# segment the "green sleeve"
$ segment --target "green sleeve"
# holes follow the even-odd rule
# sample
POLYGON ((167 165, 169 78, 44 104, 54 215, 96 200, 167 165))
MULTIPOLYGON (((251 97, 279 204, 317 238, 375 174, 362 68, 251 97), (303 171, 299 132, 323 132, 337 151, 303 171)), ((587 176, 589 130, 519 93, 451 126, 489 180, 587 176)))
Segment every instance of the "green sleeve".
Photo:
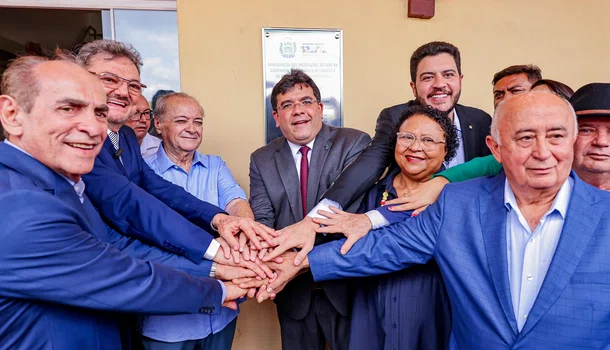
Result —
POLYGON ((450 182, 460 182, 480 177, 499 174, 502 169, 501 163, 497 162, 493 156, 493 154, 485 157, 477 157, 467 162, 453 167, 437 174, 433 177, 441 176, 446 178, 450 182))

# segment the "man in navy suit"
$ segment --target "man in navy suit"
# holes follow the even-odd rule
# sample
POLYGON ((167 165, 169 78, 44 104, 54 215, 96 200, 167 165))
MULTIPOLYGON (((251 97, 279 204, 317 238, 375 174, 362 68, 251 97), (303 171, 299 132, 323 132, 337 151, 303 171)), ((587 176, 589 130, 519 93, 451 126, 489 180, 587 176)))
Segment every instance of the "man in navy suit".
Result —
MULTIPOLYGON (((83 177, 87 187, 87 194, 106 222, 119 232, 152 243, 177 254, 184 255, 196 262, 202 259, 220 260, 219 247, 231 247, 235 253, 240 249, 235 234, 243 230, 256 248, 260 248, 260 238, 270 241, 273 230, 255 222, 251 219, 226 215, 220 208, 197 199, 182 188, 167 181, 154 173, 142 159, 138 142, 133 130, 124 125, 131 113, 145 85, 140 82, 139 71, 142 61, 138 52, 130 45, 110 40, 98 40, 82 46, 77 58, 79 63, 99 78, 107 95, 108 113, 108 136, 91 172, 83 177), (214 240, 219 234, 222 239, 214 240)), ((241 262, 237 256, 234 263, 241 262)), ((271 271, 265 268, 270 276, 271 271)))
MULTIPOLYGON (((335 241, 315 248, 302 265, 309 266, 316 281, 340 278, 374 275, 400 270, 412 264, 422 264, 434 256, 442 272, 453 309, 453 326, 451 348, 472 349, 484 345, 490 349, 517 348, 593 348, 600 349, 610 347, 610 249, 610 193, 586 184, 571 170, 576 136, 576 115, 568 102, 553 94, 545 92, 530 92, 515 96, 501 103, 496 110, 487 142, 494 156, 504 167, 504 172, 496 176, 447 185, 438 200, 419 216, 379 230, 373 230, 363 238, 345 255, 338 253, 342 241, 335 241)), ((287 279, 303 267, 292 264, 296 253, 288 253, 276 281, 258 297, 279 291, 287 279)))
POLYGON ((0 347, 8 349, 119 349, 121 345, 117 320, 122 317, 117 312, 150 313, 217 313, 222 305, 236 307, 233 300, 244 295, 245 291, 229 283, 224 283, 208 278, 200 278, 159 265, 130 257, 106 242, 114 234, 103 222, 84 191, 86 187, 80 176, 90 171, 106 137, 108 107, 104 91, 95 77, 74 63, 62 61, 51 61, 42 57, 25 56, 14 61, 4 73, 1 88, 5 95, 0 95, 0 119, 8 139, 0 145, 0 219, 3 224, 0 235, 0 347))

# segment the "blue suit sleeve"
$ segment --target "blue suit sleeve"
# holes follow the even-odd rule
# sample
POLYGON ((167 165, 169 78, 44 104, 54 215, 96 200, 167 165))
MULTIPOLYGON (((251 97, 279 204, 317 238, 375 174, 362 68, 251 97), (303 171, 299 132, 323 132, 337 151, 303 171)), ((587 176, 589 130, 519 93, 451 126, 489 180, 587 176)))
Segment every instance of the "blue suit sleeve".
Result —
POLYGON ((175 185, 156 174, 144 161, 141 157, 137 160, 141 162, 142 172, 142 187, 149 193, 158 199, 196 225, 209 232, 213 231, 210 224, 215 215, 225 212, 221 209, 209 203, 200 200, 183 189, 182 187, 175 185))
POLYGON ((340 248, 343 243, 344 239, 317 246, 308 254, 311 271, 316 281, 356 277, 372 276, 401 270, 414 264, 423 264, 433 257, 438 236, 442 221, 443 192, 437 202, 433 204, 418 216, 380 229, 371 231, 356 243, 346 255, 340 254, 340 248))
POLYGON ((174 254, 159 248, 129 237, 122 235, 111 228, 108 228, 107 236, 114 237, 109 243, 122 252, 138 259, 159 263, 171 268, 189 273, 195 276, 204 277, 209 277, 212 265, 212 261, 204 259, 200 259, 195 262, 183 256, 174 254))
POLYGON ((162 265, 139 260, 122 253, 109 244, 101 241, 85 230, 88 225, 81 215, 56 198, 46 193, 22 190, 0 195, 0 203, 3 203, 0 218, 4 228, 0 232, 0 293, 1 297, 36 300, 84 308, 148 314, 208 313, 221 307, 222 289, 217 280, 195 277, 183 272, 176 271, 162 265))
MULTIPOLYGON (((83 178, 86 184, 86 193, 105 220, 116 229, 125 234, 154 244, 175 253, 186 256, 196 262, 202 259, 213 238, 213 236, 192 223, 153 196, 163 191, 170 191, 176 188, 183 192, 181 187, 175 186, 159 177, 146 165, 147 172, 151 172, 154 177, 154 182, 159 184, 156 193, 149 193, 135 184, 126 177, 105 165, 98 157, 95 161, 94 169, 83 178), (173 187, 169 188, 161 183, 162 180, 173 187)), ((200 204, 204 203, 195 198, 200 204)))

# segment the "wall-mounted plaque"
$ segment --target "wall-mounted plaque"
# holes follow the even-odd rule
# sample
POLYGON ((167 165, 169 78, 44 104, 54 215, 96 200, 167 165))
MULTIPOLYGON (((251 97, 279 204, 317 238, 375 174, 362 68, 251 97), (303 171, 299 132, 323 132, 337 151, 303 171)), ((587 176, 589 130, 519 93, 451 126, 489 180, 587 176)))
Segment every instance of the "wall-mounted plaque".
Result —
POLYGON ((273 118, 270 100, 271 92, 275 84, 292 68, 301 69, 313 79, 319 88, 324 106, 323 118, 325 123, 335 126, 342 126, 343 122, 343 79, 342 58, 343 36, 342 30, 336 29, 303 29, 281 28, 262 28, 263 74, 265 107, 266 143, 282 135, 273 118))

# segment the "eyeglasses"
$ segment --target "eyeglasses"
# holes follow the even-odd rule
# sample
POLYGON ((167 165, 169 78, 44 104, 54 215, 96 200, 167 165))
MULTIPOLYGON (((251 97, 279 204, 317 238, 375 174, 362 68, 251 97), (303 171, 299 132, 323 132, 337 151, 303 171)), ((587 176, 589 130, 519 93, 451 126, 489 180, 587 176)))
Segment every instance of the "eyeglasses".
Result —
POLYGON ((317 103, 319 102, 319 101, 308 99, 304 100, 300 101, 302 102, 288 102, 284 103, 277 108, 276 107, 276 111, 278 109, 284 112, 286 112, 294 109, 298 105, 302 106, 304 108, 309 108, 313 106, 317 103))
POLYGON ((423 135, 419 137, 411 133, 407 132, 397 132, 397 141, 399 145, 405 148, 408 148, 412 146, 417 139, 420 146, 423 151, 433 151, 439 143, 445 144, 445 141, 438 141, 432 137, 427 135, 423 135))
POLYGON ((121 77, 115 74, 107 72, 96 73, 94 72, 89 72, 97 76, 103 85, 111 89, 118 89, 123 83, 127 83, 128 91, 132 94, 136 95, 142 93, 142 89, 148 87, 137 80, 129 80, 121 77))
POLYGON ((134 121, 138 121, 142 119, 143 119, 146 121, 148 121, 152 119, 153 117, 153 112, 149 109, 142 112, 135 112, 130 116, 130 120, 134 121))

